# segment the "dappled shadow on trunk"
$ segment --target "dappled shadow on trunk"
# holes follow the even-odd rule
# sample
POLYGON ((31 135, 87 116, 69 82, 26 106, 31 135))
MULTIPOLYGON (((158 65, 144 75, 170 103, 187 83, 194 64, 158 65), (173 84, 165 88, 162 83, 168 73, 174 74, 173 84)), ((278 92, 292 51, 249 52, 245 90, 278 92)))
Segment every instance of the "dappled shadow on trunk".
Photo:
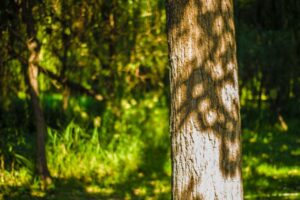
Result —
MULTIPOLYGON (((241 176, 240 127, 240 122, 238 88, 235 39, 234 26, 233 22, 232 1, 209 1, 187 0, 182 2, 174 1, 168 1, 167 8, 169 13, 168 18, 168 37, 170 56, 171 72, 171 97, 172 101, 171 106, 171 119, 172 149, 173 159, 181 159, 180 156, 188 156, 186 166, 182 166, 188 171, 194 171, 188 165, 199 162, 205 165, 205 160, 197 161, 197 155, 191 156, 183 152, 190 151, 190 153, 199 153, 200 159, 208 159, 203 157, 206 145, 201 143, 201 150, 197 149, 198 142, 206 137, 214 143, 212 148, 218 149, 220 155, 210 155, 219 157, 217 164, 224 180, 234 179, 241 176), (186 144, 180 147, 175 143, 179 141, 186 144)), ((203 179, 200 172, 191 172, 199 175, 192 187, 197 187, 203 179)), ((173 170, 182 170, 175 167, 173 160, 173 170)), ((184 196, 188 195, 188 189, 184 189, 187 193, 184 196)))

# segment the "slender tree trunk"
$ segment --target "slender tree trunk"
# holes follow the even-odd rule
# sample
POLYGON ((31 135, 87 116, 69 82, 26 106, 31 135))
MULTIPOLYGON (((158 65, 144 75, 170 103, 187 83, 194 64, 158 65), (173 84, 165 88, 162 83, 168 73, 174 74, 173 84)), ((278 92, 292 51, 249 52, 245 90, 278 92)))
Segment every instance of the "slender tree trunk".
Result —
POLYGON ((258 94, 257 107, 260 114, 261 114, 262 110, 262 98, 264 86, 265 73, 266 72, 262 71, 262 75, 260 79, 260 84, 258 94))
POLYGON ((63 54, 61 57, 62 68, 60 72, 60 79, 63 80, 63 93, 62 91, 63 96, 62 105, 63 111, 67 111, 68 106, 69 104, 70 90, 65 82, 66 82, 66 75, 68 63, 68 56, 67 56, 70 45, 70 40, 71 36, 66 34, 66 32, 68 21, 67 22, 65 11, 67 6, 65 1, 62 1, 61 4, 61 24, 62 28, 61 35, 63 47, 63 54))
POLYGON ((33 110, 37 135, 37 169, 39 174, 44 180, 50 177, 50 174, 47 165, 45 147, 45 138, 47 133, 46 128, 46 124, 44 118, 43 112, 41 107, 39 99, 38 78, 38 69, 36 65, 36 62, 38 62, 39 50, 38 44, 37 40, 31 39, 28 42, 28 48, 30 52, 30 56, 28 62, 28 68, 29 90, 32 103, 33 110))
POLYGON ((29 91, 31 99, 34 117, 35 121, 36 132, 37 138, 36 136, 37 147, 36 151, 37 155, 36 162, 38 174, 42 178, 44 182, 44 186, 46 186, 50 179, 50 174, 47 165, 45 146, 45 140, 47 133, 46 125, 42 108, 40 104, 39 95, 38 72, 38 64, 39 60, 40 46, 39 42, 36 37, 36 35, 32 13, 32 2, 33 1, 29 0, 24 2, 24 10, 27 12, 24 12, 24 20, 26 24, 27 34, 27 46, 29 54, 27 71, 28 75, 29 91))
POLYGON ((233 17, 233 0, 210 0, 206 1, 194 0, 167 0, 167 21, 169 52, 169 57, 171 68, 170 76, 171 80, 171 111, 170 122, 172 149, 172 199, 180 200, 199 199, 243 199, 243 195, 241 175, 240 124, 239 104, 235 36, 233 17))

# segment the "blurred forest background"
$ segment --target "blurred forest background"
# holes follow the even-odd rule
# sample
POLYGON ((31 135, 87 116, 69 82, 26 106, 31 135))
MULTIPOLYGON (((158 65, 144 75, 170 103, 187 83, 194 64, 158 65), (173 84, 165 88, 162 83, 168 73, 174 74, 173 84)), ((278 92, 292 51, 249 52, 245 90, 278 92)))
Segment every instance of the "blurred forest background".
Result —
MULTIPOLYGON (((170 199, 170 179, 171 171, 169 129, 169 75, 166 34, 165 1, 161 0, 154 1, 148 0, 47 0, 43 1, 25 0, 5 0, 1 2, 0 15, 0 191, 0 199, 24 200, 31 199, 56 199, 60 200, 99 199, 170 199), (36 137, 37 122, 43 124, 43 120, 37 120, 35 111, 41 107, 43 111, 39 116, 44 118, 46 126, 46 156, 47 166, 52 178, 47 173, 43 175, 36 167, 37 155, 43 145, 36 137), (39 71, 36 81, 26 73, 30 67, 39 71), (39 93, 34 93, 34 83, 38 83, 39 93)), ((300 119, 300 0, 235 0, 236 37, 238 53, 243 149, 243 185, 246 199, 300 199, 300 137, 299 133, 300 119)))

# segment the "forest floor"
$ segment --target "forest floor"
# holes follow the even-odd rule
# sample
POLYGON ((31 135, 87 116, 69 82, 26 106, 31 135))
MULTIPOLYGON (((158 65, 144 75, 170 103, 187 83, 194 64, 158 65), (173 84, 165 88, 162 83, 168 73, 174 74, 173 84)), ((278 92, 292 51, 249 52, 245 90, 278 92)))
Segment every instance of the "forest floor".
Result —
MULTIPOLYGON (((111 180, 115 173, 110 172, 103 177, 98 179, 89 174, 85 177, 73 176, 70 175, 65 177, 61 176, 54 177, 51 187, 45 191, 39 190, 39 182, 32 180, 26 183, 22 183, 15 177, 22 177, 22 171, 13 171, 15 172, 2 171, 0 183, 0 200, 79 200, 84 199, 95 200, 144 199, 170 199, 170 164, 168 150, 169 146, 157 146, 152 149, 150 148, 154 143, 143 150, 136 168, 134 168, 130 171, 124 177, 114 181, 106 181, 106 179, 111 180)), ((243 155, 243 180, 245 199, 300 199, 300 139, 296 121, 288 123, 288 129, 284 129, 277 124, 270 126, 265 126, 256 130, 244 128, 242 133, 243 155)), ((122 170, 114 172, 122 174, 122 170)), ((112 166, 111 170, 115 170, 112 166)))

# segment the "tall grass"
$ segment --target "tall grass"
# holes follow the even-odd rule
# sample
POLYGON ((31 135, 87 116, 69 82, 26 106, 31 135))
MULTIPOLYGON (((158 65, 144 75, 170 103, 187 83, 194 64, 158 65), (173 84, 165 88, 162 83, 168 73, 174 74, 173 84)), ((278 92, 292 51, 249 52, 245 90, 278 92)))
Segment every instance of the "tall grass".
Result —
MULTIPOLYGON (((169 183, 170 169, 169 148, 168 113, 165 99, 159 96, 153 96, 149 95, 140 101, 130 98, 121 100, 118 106, 113 105, 109 105, 101 115, 94 115, 98 112, 89 113, 85 107, 76 106, 78 113, 86 113, 88 116, 81 121, 79 116, 75 116, 73 120, 69 122, 65 128, 54 128, 48 127, 47 147, 46 145, 48 166, 52 176, 58 180, 69 180, 74 179, 79 180, 88 185, 92 184, 101 185, 102 188, 110 188, 111 193, 119 193, 122 187, 126 187, 125 196, 139 195, 143 194, 149 196, 154 193, 168 192, 170 187, 169 183)), ((8 187, 33 188, 37 188, 39 184, 37 179, 34 176, 34 156, 22 153, 16 156, 19 164, 15 170, 11 168, 5 168, 1 169, 0 182, 0 190, 2 186, 8 187)), ((6 189, 6 193, 11 193, 11 189, 6 189)), ((32 140, 30 145, 34 146, 34 141, 32 140)))
MULTIPOLYGON (((146 169, 141 169, 144 164, 146 155, 151 153, 153 147, 153 154, 156 148, 161 149, 163 154, 168 152, 169 145, 168 134, 168 112, 164 104, 164 100, 160 100, 157 98, 150 98, 137 103, 134 99, 128 100, 122 100, 121 107, 117 112, 121 112, 119 118, 113 117, 112 112, 113 108, 107 110, 101 119, 101 124, 96 125, 90 129, 86 129, 72 120, 63 131, 48 128, 47 157, 50 170, 53 176, 61 178, 68 178, 73 177, 89 181, 99 181, 109 184, 114 184, 125 181, 131 173, 138 173, 146 169), (107 132, 108 125, 113 126, 114 132, 107 132)), ((167 158, 166 165, 163 170, 170 171, 170 163, 167 158)), ((144 168, 151 168, 151 166, 144 166, 144 168)))
POLYGON ((135 136, 127 135, 125 134, 120 137, 114 137, 107 146, 102 145, 100 137, 101 133, 98 128, 94 128, 89 136, 88 131, 81 128, 81 127, 73 122, 71 122, 64 131, 60 133, 59 131, 49 129, 49 138, 47 148, 48 163, 52 174, 56 177, 67 178, 73 177, 87 179, 103 179, 107 180, 107 177, 110 177, 111 181, 116 181, 123 177, 121 176, 126 176, 127 172, 136 169, 139 164, 140 151, 143 145, 141 141, 135 136))

